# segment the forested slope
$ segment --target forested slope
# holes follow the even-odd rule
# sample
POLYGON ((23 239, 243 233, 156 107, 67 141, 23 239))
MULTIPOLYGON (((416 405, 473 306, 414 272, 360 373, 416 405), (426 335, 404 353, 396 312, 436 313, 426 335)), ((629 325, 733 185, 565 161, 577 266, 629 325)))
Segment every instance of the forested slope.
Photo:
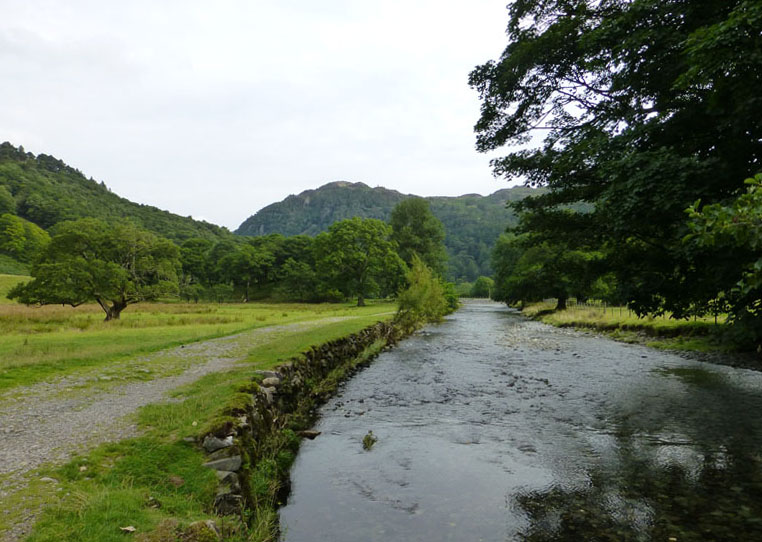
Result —
MULTIPOLYGON (((395 205, 404 199, 411 196, 381 187, 372 188, 362 183, 333 182, 314 190, 308 190, 296 195, 292 195, 280 202, 269 205, 244 221, 235 234, 256 236, 277 233, 285 235, 307 234, 314 235, 325 230, 336 221, 355 216, 388 220, 395 205)), ((514 213, 506 208, 506 202, 521 199, 532 193, 532 189, 521 187, 500 190, 486 197, 475 194, 453 197, 428 197, 433 214, 444 224, 446 232, 445 243, 449 258, 449 275, 451 279, 472 281, 480 275, 491 275, 490 253, 499 235, 506 227, 515 223, 514 213)))
POLYGON ((137 225, 160 235, 178 242, 193 237, 213 239, 227 235, 227 230, 219 226, 170 213, 151 206, 134 203, 111 192, 104 184, 85 177, 80 171, 49 155, 29 153, 6 142, 0 145, 0 214, 6 213, 18 216, 46 230, 62 221, 86 217, 99 218, 108 221, 127 218, 137 225))

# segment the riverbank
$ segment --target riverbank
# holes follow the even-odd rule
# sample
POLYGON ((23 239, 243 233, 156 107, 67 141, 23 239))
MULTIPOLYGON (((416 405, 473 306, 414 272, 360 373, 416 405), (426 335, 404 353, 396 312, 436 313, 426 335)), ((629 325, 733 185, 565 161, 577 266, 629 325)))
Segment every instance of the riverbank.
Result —
POLYGON ((750 414, 762 408, 762 373, 702 363, 666 351, 615 342, 598 335, 557 328, 527 319, 498 303, 469 303, 440 325, 429 327, 384 353, 351 380, 321 410, 317 439, 303 443, 292 471, 292 493, 280 514, 286 542, 393 542, 418 540, 467 541, 524 540, 530 542, 558 540, 714 540, 733 541, 762 540, 761 458, 762 420, 750 414), (371 430, 378 440, 370 451, 363 448, 363 439, 371 430))
POLYGON ((731 342, 723 339, 724 315, 717 318, 705 317, 688 320, 678 320, 665 316, 640 318, 626 307, 597 305, 587 305, 571 306, 562 311, 555 310, 555 302, 541 302, 527 305, 521 312, 525 316, 559 328, 569 328, 600 333, 620 342, 643 345, 653 348, 688 355, 694 359, 731 366, 762 370, 762 361, 757 353, 738 351, 731 342))
MULTIPOLYGON (((30 540, 118 541, 133 530, 144 541, 177 539, 154 529, 165 528, 173 522, 183 527, 215 517, 213 507, 220 484, 217 471, 201 466, 207 461, 204 438, 241 404, 246 392, 250 400, 257 385, 251 381, 255 370, 268 370, 313 347, 350 336, 378 321, 391 318, 393 305, 380 304, 362 309, 340 306, 341 315, 328 311, 299 315, 296 306, 285 308, 276 315, 290 323, 273 325, 254 319, 258 327, 229 337, 186 345, 133 358, 87 364, 74 373, 67 370, 29 385, 13 385, 0 404, 10 418, 0 420, 3 434, 0 452, 20 458, 12 472, 0 472, 0 540, 21 540, 36 521, 30 540), (70 422, 83 419, 84 427, 74 426, 70 422), (29 419, 14 419, 29 410, 29 419), (33 463, 23 460, 24 455, 34 459, 33 463), (55 452, 49 458, 44 450, 55 452), (77 449, 81 455, 70 457, 77 449)), ((236 520, 219 522, 227 531, 226 540, 269 540, 251 535, 243 514, 236 520)), ((8 368, 11 373, 24 367, 8 368)))

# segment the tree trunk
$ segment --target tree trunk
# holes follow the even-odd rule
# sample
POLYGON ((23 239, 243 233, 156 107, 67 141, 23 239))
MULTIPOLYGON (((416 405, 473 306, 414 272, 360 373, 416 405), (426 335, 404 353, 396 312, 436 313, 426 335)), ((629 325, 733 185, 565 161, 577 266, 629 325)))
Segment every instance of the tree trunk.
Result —
POLYGON ((358 300, 357 305, 358 307, 362 307, 365 306, 365 299, 363 295, 364 294, 358 294, 358 300))
POLYGON ((563 295, 565 296, 559 296, 557 299, 557 304, 555 310, 559 311, 562 310, 566 310, 567 306, 567 296, 563 295))
POLYGON ((120 315, 122 310, 128 306, 126 302, 119 301, 115 301, 111 306, 109 306, 99 300, 99 303, 104 310, 106 314, 105 321, 117 320, 120 319, 120 315))

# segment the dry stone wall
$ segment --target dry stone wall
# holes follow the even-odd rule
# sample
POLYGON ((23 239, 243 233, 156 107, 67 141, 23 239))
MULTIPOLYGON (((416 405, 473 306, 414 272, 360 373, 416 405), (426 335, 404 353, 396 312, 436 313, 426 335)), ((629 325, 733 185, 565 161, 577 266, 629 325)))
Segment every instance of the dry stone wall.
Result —
POLYGON ((392 322, 379 322, 355 334, 317 346, 270 371, 257 371, 249 387, 240 391, 222 417, 214 421, 202 437, 200 444, 208 454, 205 466, 215 471, 220 483, 213 507, 219 515, 245 516, 246 511, 261 510, 262 506, 276 507, 283 502, 288 491, 288 468, 298 446, 299 438, 315 438, 319 433, 308 430, 315 423, 317 407, 333 395, 339 383, 372 359, 380 348, 391 346, 403 336, 404 332, 392 322), (276 494, 268 494, 267 487, 262 487, 262 471, 276 479, 278 488, 276 494))

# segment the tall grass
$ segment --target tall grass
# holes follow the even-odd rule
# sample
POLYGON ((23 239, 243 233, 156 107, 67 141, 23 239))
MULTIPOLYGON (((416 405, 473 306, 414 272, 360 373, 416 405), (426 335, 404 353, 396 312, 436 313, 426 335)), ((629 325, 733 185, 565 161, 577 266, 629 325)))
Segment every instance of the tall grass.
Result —
POLYGON ((323 317, 347 317, 354 318, 391 312, 395 307, 390 303, 376 303, 360 308, 347 304, 252 304, 138 304, 128 307, 118 321, 104 322, 100 307, 89 305, 75 308, 58 306, 30 307, 0 304, 0 390, 98 366, 107 366, 113 362, 173 346, 222 336, 260 327, 312 320, 323 317))
MULTIPOLYGON (((186 526, 193 521, 207 518, 211 515, 210 504, 213 500, 216 482, 213 472, 201 466, 206 457, 198 448, 183 439, 203 433, 204 422, 213 418, 242 389, 250 385, 253 368, 266 369, 305 350, 310 346, 350 334, 390 314, 383 315, 384 306, 380 305, 372 312, 354 312, 356 318, 330 323, 319 323, 305 331, 291 329, 269 332, 268 340, 251 348, 246 364, 223 373, 213 373, 175 391, 171 401, 142 407, 136 417, 145 434, 141 437, 102 446, 89 454, 75 459, 63 467, 39 472, 39 476, 49 476, 59 481, 60 491, 55 492, 48 486, 33 484, 33 491, 46 491, 24 497, 49 504, 28 540, 34 542, 49 542, 61 540, 77 540, 83 542, 120 542, 131 536, 147 542, 177 540, 172 525, 186 526), (119 527, 134 526, 137 532, 127 536, 119 527), (166 538, 160 533, 167 530, 166 538)), ((225 540, 247 542, 271 540, 272 526, 277 517, 272 510, 266 509, 254 514, 248 526, 231 518, 223 520, 235 526, 225 540)), ((13 503, 0 501, 0 508, 13 503)), ((0 530, 3 519, 0 515, 0 530)))

